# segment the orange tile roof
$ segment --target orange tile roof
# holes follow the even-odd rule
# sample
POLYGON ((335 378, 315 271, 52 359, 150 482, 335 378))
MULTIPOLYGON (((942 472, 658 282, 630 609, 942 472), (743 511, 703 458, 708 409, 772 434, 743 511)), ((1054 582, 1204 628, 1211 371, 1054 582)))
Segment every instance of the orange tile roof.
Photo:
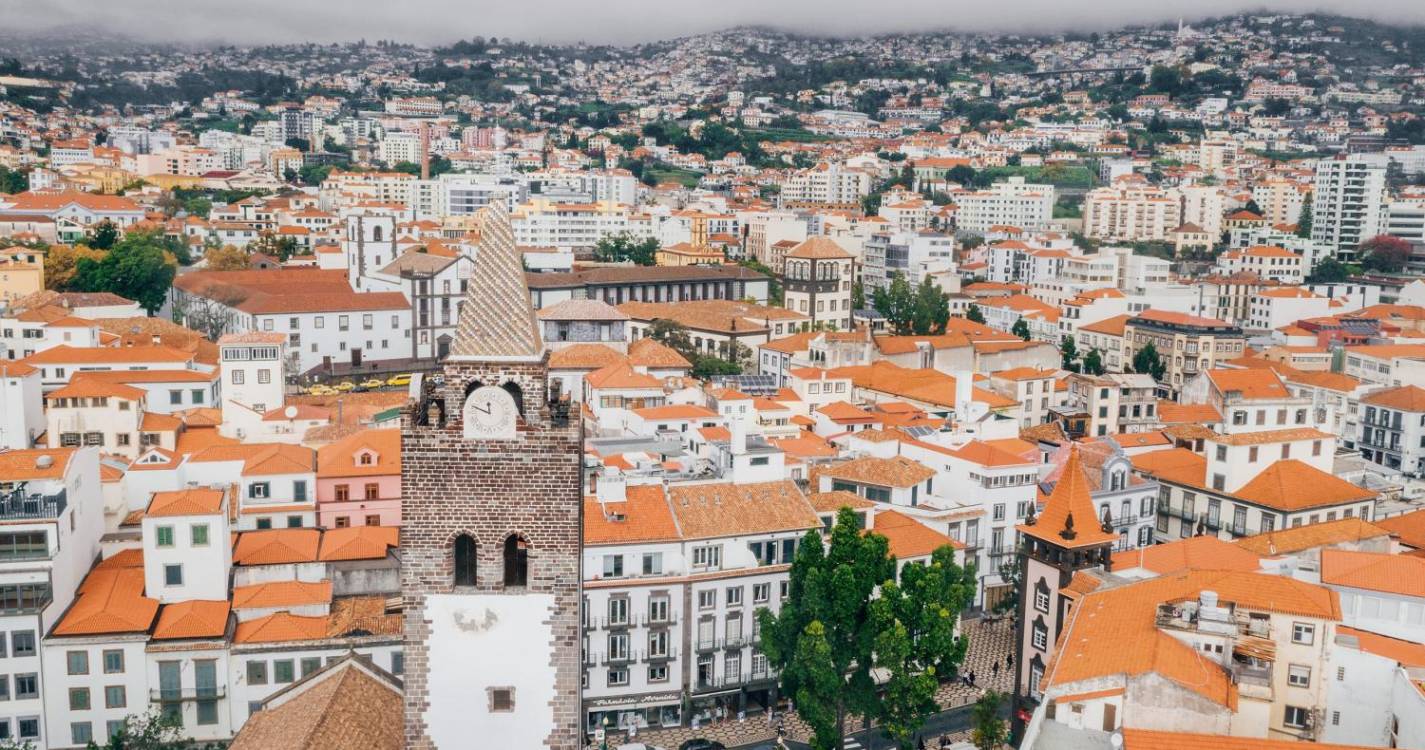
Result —
POLYGON ((320 529, 277 529, 246 531, 239 535, 233 554, 233 564, 238 565, 275 565, 317 561, 321 535, 320 529))
POLYGON ((229 601, 191 600, 165 605, 161 610, 158 621, 153 630, 152 637, 157 640, 210 638, 219 638, 225 635, 230 613, 229 601))
POLYGON ((1342 637, 1353 639, 1358 650, 1392 659, 1398 663, 1408 667, 1425 667, 1425 644, 1393 638, 1341 625, 1337 629, 1337 645, 1340 646, 1342 637))
POLYGON ((1376 526, 1388 531, 1394 535, 1404 544, 1417 549, 1425 549, 1425 509, 1382 519, 1378 519, 1374 522, 1376 526))
POLYGON ((1271 399, 1288 398, 1291 394, 1273 370, 1263 369, 1214 369, 1206 371, 1206 375, 1219 391, 1226 395, 1236 393, 1247 399, 1271 399))
POLYGON ((322 531, 318 560, 325 562, 355 560, 385 559, 391 550, 399 546, 399 528, 394 526, 353 526, 342 528, 329 528, 322 531))
POLYGON ((846 422, 867 423, 878 421, 874 415, 845 401, 838 401, 822 405, 816 409, 816 412, 838 423, 846 422))
POLYGON ((690 540, 780 531, 790 531, 817 528, 821 525, 813 510, 793 481, 778 481, 752 484, 727 484, 674 485, 669 488, 669 504, 684 538, 690 540))
MULTIPOLYGON (((949 454, 970 462, 987 467, 998 467, 1032 465, 1038 465, 1037 457, 1033 460, 1027 457, 1022 449, 1017 453, 1005 448, 1017 447, 1005 440, 991 441, 971 440, 959 448, 950 450, 949 454)), ((1011 440, 1027 445, 1016 438, 1011 440)), ((1030 447, 1037 455, 1037 448, 1030 447)), ((920 445, 926 444, 915 441, 920 445)))
POLYGON ((236 628, 232 642, 240 644, 302 641, 328 638, 328 618, 324 616, 310 617, 293 615, 286 612, 280 612, 239 623, 236 628))
POLYGON ((661 484, 627 486, 625 493, 626 500, 602 503, 596 498, 586 497, 584 501, 584 541, 585 545, 618 544, 634 542, 668 541, 680 539, 680 533, 661 484))
POLYGON ((316 452, 304 446, 278 443, 215 444, 189 457, 189 461, 196 463, 212 461, 240 461, 244 463, 242 474, 246 476, 303 473, 315 471, 316 465, 316 452))
POLYGON ((1327 584, 1362 589, 1413 597, 1425 597, 1425 558, 1411 556, 1328 548, 1321 551, 1321 582, 1327 584))
POLYGON ((617 362, 589 373, 584 379, 586 384, 595 389, 661 389, 663 384, 661 380, 645 373, 638 372, 628 362, 617 362))
POLYGON ((1324 587, 1281 576, 1258 573, 1219 570, 1182 572, 1088 593, 1074 607, 1046 674, 1045 685, 1050 687, 1114 676, 1154 673, 1229 709, 1236 710, 1237 690, 1222 664, 1156 627, 1157 605, 1197 599, 1203 590, 1217 591, 1220 601, 1253 610, 1339 621, 1341 613, 1336 593, 1324 587))
POLYGON ((1374 391, 1362 397, 1361 402, 1378 406, 1409 412, 1425 412, 1425 389, 1411 385, 1374 391))
POLYGON ((46 401, 64 398, 98 398, 111 397, 131 401, 138 401, 145 398, 147 392, 142 389, 120 383, 106 382, 101 380, 75 376, 68 384, 45 395, 46 401))
POLYGON ((1203 535, 1115 553, 1112 557, 1112 566, 1115 573, 1139 567, 1157 574, 1166 574, 1189 570, 1233 570, 1251 572, 1261 570, 1260 556, 1242 547, 1215 537, 1203 535))
POLYGON ((1388 537, 1390 531, 1377 525, 1354 517, 1276 530, 1238 539, 1233 543, 1260 556, 1272 556, 1290 554, 1313 548, 1346 543, 1354 543, 1369 539, 1388 537))
POLYGON ((317 478, 400 475, 401 468, 400 429, 387 429, 368 429, 353 433, 333 443, 320 447, 317 451, 317 478), (364 464, 359 462, 359 456, 371 456, 371 463, 364 464))
POLYGON ((74 347, 67 345, 59 345, 36 353, 23 360, 32 365, 98 364, 139 363, 161 362, 166 363, 179 363, 193 361, 193 354, 171 347, 159 345, 143 345, 128 347, 74 347))
POLYGON ((548 365, 552 369, 598 369, 614 364, 626 361, 626 356, 606 345, 594 343, 580 343, 564 347, 551 352, 548 365))
POLYGON ((152 493, 145 515, 149 517, 206 515, 221 514, 225 494, 223 490, 202 488, 191 488, 177 491, 164 491, 152 493))
POLYGON ((53 630, 55 636, 73 636, 144 632, 153 625, 159 606, 158 601, 144 596, 144 574, 141 551, 136 550, 137 555, 116 555, 98 563, 79 586, 76 599, 53 630))
POLYGON ((1334 434, 1311 427, 1292 427, 1280 429, 1255 431, 1230 434, 1217 434, 1207 439, 1211 442, 1234 446, 1292 442, 1311 440, 1324 440, 1336 438, 1334 434))
POLYGON ((332 582, 327 580, 318 582, 290 581, 276 581, 245 586, 235 586, 232 591, 232 608, 237 609, 260 609, 303 606, 330 603, 332 596, 332 582))
POLYGON ((823 472, 823 476, 864 484, 898 488, 909 488, 920 484, 934 477, 936 472, 916 461, 903 456, 884 458, 872 456, 865 456, 832 466, 823 472))
POLYGON ((887 539, 890 553, 900 560, 928 557, 941 547, 948 546, 958 549, 964 548, 964 544, 926 526, 913 519, 893 510, 880 510, 875 513, 868 533, 879 534, 887 539))
POLYGON ((1222 415, 1210 404, 1181 404, 1173 402, 1159 400, 1158 405, 1159 416, 1163 423, 1168 424, 1216 423, 1222 421, 1222 415))
POLYGON ((645 337, 632 342, 628 347, 628 359, 630 363, 636 366, 664 369, 684 369, 691 368, 691 364, 686 358, 670 347, 654 339, 645 337))
POLYGON ((1374 499, 1378 493, 1348 482, 1295 459, 1277 460, 1232 495, 1275 509, 1290 511, 1374 499))
POLYGON ((1080 326, 1078 330, 1113 336, 1123 336, 1125 329, 1125 324, 1134 316, 1125 314, 1111 317, 1094 323, 1080 326))
POLYGON ((63 478, 70 459, 77 449, 72 448, 49 448, 41 449, 0 450, 0 478, 6 481, 18 481, 63 478))
POLYGON ((640 408, 632 410, 634 414, 646 420, 675 420, 684 419, 693 420, 717 418, 717 412, 700 405, 668 404, 657 406, 640 408))
POLYGON ((1084 473, 1079 447, 1075 444, 1071 447, 1068 459, 1062 468, 1060 477, 1038 516, 1017 526, 1021 532, 1059 547, 1076 548, 1111 543, 1117 540, 1117 535, 1102 528, 1095 510, 1088 480, 1084 473))
POLYGON ((815 511, 819 513, 835 513, 843 507, 848 507, 854 509, 862 509, 875 507, 876 503, 845 490, 832 490, 834 491, 811 493, 806 496, 815 511))

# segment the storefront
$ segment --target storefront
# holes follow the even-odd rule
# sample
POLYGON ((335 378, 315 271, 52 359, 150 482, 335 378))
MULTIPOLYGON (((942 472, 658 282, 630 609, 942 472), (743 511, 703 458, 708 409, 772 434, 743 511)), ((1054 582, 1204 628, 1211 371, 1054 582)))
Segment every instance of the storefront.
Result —
POLYGON ((586 732, 591 733, 600 726, 611 731, 622 731, 681 726, 683 719, 683 707, 681 694, 677 692, 649 693, 584 700, 586 716, 586 732))

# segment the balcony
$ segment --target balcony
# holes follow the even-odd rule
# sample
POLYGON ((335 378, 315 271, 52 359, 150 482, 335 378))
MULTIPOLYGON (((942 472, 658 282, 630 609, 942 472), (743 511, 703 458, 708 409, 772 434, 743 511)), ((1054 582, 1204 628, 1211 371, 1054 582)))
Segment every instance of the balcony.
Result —
POLYGON ((670 647, 658 653, 649 652, 639 660, 652 663, 665 662, 674 660, 678 658, 678 649, 674 647, 670 647))
POLYGON ((1273 700, 1272 673, 1272 668, 1270 664, 1250 664, 1238 661, 1233 661, 1231 669, 1233 680, 1238 686, 1240 696, 1269 701, 1273 700))
POLYGON ((727 688, 742 686, 775 679, 777 674, 775 670, 768 669, 755 670, 729 676, 720 676, 710 679, 697 679, 693 689, 693 693, 712 691, 727 688))
POLYGON ((659 618, 655 618, 646 613, 639 616, 637 624, 640 626, 653 628, 667 626, 671 626, 676 624, 680 621, 677 613, 670 612, 659 618))
POLYGON ((169 689, 150 689, 150 702, 161 703, 186 702, 208 700, 218 700, 226 697, 225 686, 220 685, 212 687, 169 689))
POLYGON ((702 653, 714 651, 723 648, 723 639, 712 638, 714 639, 699 639, 694 644, 695 650, 702 653))
POLYGON ((615 654, 609 654, 607 653, 599 654, 597 663, 603 665, 621 665, 641 660, 642 652, 633 650, 628 650, 621 653, 615 654))
POLYGON ((18 489, 0 497, 0 520, 29 520, 57 518, 67 508, 67 498, 65 490, 49 495, 34 493, 26 493, 18 489))

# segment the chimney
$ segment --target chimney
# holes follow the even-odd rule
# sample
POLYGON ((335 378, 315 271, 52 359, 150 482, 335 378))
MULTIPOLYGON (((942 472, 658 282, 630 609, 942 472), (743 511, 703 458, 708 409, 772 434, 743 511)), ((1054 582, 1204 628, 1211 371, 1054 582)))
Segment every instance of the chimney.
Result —
POLYGON ((626 478, 617 467, 606 467, 598 477, 596 487, 596 496, 601 503, 616 502, 623 502, 627 500, 626 490, 627 486, 626 478))
POLYGON ((733 455, 744 455, 747 451, 747 433, 745 421, 741 418, 735 416, 730 418, 729 426, 730 434, 730 450, 733 455))
POLYGON ((968 419, 969 406, 973 400, 972 392, 974 376, 972 370, 955 371, 953 375, 955 382, 955 407, 956 417, 962 420, 968 419))
POLYGON ((423 121, 420 128, 421 144, 421 180, 430 180, 429 154, 430 146, 430 140, 429 123, 423 121))

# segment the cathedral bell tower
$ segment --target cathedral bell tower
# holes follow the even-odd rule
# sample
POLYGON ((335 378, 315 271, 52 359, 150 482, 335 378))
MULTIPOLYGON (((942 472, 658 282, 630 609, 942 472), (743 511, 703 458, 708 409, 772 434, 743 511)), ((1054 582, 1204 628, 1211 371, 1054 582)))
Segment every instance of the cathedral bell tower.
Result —
POLYGON ((1020 739, 1027 720, 1039 702, 1041 681, 1053 655, 1058 635, 1067 620, 1073 597, 1067 593, 1077 572, 1094 568, 1110 569, 1113 544, 1119 539, 1113 529, 1101 526, 1095 512, 1089 483, 1085 474, 1077 445, 1072 445, 1061 475, 1037 517, 1032 514, 1019 526, 1020 599, 1017 614, 1015 652, 1015 680, 1011 721, 1015 742, 1020 739))
POLYGON ((410 750, 451 750, 482 747, 576 750, 582 746, 580 711, 580 581, 582 436, 578 413, 570 414, 567 400, 550 390, 546 358, 507 214, 499 204, 481 210, 478 250, 454 341, 440 378, 428 377, 403 414, 401 573, 405 623, 405 736, 410 750))

